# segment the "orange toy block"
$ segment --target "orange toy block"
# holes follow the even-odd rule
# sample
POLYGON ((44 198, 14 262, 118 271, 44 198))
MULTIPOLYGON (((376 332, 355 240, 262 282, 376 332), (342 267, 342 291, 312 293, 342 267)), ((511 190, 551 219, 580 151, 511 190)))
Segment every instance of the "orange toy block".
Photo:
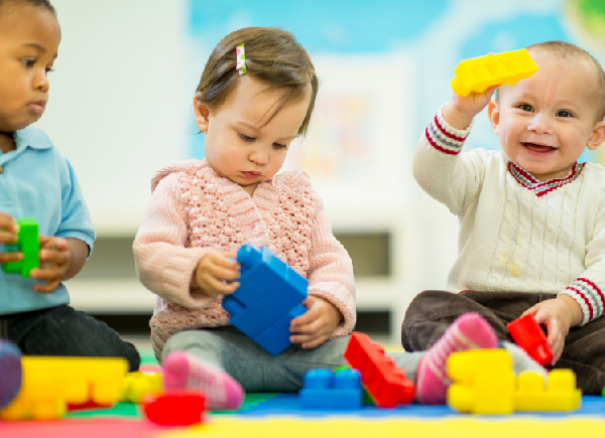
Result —
POLYGON ((398 404, 408 404, 413 401, 414 393, 414 383, 407 379, 403 371, 396 367, 393 360, 384 354, 384 349, 379 345, 371 341, 367 335, 357 332, 353 332, 344 356, 351 366, 361 372, 363 384, 378 407, 394 407, 398 404))
POLYGON ((13 402, 0 412, 0 418, 7 420, 22 420, 26 419, 43 420, 51 420, 60 418, 64 416, 68 405, 82 405, 89 402, 93 402, 99 405, 112 405, 119 401, 124 376, 129 368, 126 360, 122 358, 54 357, 38 356, 22 356, 23 381, 20 393, 13 402))
POLYGON ((461 96, 467 96, 473 92, 478 93, 482 93, 488 88, 495 85, 514 85, 520 80, 532 76, 538 69, 538 67, 526 49, 506 52, 494 55, 490 55, 464 60, 453 70, 456 74, 451 83, 454 92, 461 96))

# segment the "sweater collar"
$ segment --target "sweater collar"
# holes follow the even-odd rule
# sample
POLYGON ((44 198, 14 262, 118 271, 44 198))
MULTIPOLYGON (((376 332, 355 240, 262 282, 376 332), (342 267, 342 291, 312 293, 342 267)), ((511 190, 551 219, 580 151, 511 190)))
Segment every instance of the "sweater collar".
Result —
POLYGON ((585 163, 575 163, 568 175, 562 178, 555 178, 542 182, 535 178, 528 172, 510 160, 508 164, 508 169, 511 174, 519 183, 539 197, 543 196, 550 192, 555 190, 562 186, 572 182, 579 177, 584 167, 585 163))

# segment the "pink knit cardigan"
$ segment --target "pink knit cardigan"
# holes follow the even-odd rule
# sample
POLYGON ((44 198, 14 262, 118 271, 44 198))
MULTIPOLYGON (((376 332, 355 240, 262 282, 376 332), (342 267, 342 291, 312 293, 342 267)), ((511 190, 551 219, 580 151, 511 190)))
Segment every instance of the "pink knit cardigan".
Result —
POLYGON ((224 326, 229 324, 229 315, 221 306, 222 296, 208 296, 201 290, 191 290, 191 277, 204 254, 215 251, 236 251, 244 243, 252 243, 258 246, 266 245, 309 281, 308 293, 324 298, 340 310, 344 318, 333 334, 333 338, 343 336, 351 332, 356 321, 354 280, 352 262, 347 252, 334 237, 319 196, 312 189, 307 175, 301 171, 287 172, 259 184, 251 197, 240 185, 218 175, 206 160, 188 160, 169 164, 158 171, 152 179, 152 198, 133 245, 138 275, 143 285, 158 296, 151 324, 153 346, 158 357, 168 338, 179 331, 204 327, 224 326))

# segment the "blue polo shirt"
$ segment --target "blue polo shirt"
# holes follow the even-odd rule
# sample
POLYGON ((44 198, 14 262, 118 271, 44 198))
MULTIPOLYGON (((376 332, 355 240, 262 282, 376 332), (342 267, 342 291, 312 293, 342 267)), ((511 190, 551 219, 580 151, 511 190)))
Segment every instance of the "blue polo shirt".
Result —
MULTIPOLYGON (((95 237, 94 229, 78 183, 72 167, 66 158, 57 150, 43 131, 31 126, 15 132, 16 150, 4 154, 0 153, 0 212, 7 214, 16 219, 23 217, 34 217, 39 225, 39 233, 43 235, 76 238, 86 243, 91 251, 95 237)), ((36 280, 22 278, 20 274, 7 274, 0 268, 0 315, 41 309, 69 303, 69 295, 63 283, 51 294, 41 294, 31 289, 36 280)))

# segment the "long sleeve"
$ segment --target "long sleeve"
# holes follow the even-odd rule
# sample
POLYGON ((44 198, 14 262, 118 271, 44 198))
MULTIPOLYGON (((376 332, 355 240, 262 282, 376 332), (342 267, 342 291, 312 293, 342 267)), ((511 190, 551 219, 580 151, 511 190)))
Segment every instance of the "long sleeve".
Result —
POLYGON ((356 322, 355 286, 352 262, 347 252, 332 234, 331 226, 321 206, 314 220, 311 237, 311 246, 309 256, 310 265, 308 275, 309 284, 308 293, 325 299, 335 306, 342 314, 344 319, 332 335, 332 338, 343 336, 351 332, 356 322))
POLYGON ((190 309, 203 309, 214 302, 215 298, 200 292, 192 294, 190 288, 192 276, 201 258, 212 249, 202 248, 187 248, 188 234, 184 208, 173 191, 173 187, 177 181, 178 175, 174 173, 167 176, 160 181, 153 193, 144 218, 134 241, 133 248, 138 276, 142 284, 148 289, 166 300, 190 309))
POLYGON ((480 192, 485 174, 487 155, 486 151, 479 149, 466 153, 460 153, 466 139, 470 132, 471 126, 463 131, 451 127, 442 116, 442 107, 425 130, 418 143, 413 162, 413 169, 414 177, 422 188, 431 196, 448 207, 451 212, 456 215, 462 215, 475 200, 480 192))
POLYGON ((594 219, 588 228, 593 230, 588 237, 588 241, 585 252, 585 262, 586 270, 579 276, 568 286, 558 294, 566 294, 575 299, 582 309, 583 315, 583 319, 580 325, 582 326, 602 316, 605 305, 605 296, 603 290, 605 290, 605 204, 605 197, 602 191, 598 191, 596 195, 597 199, 593 199, 590 204, 595 210, 594 219))

